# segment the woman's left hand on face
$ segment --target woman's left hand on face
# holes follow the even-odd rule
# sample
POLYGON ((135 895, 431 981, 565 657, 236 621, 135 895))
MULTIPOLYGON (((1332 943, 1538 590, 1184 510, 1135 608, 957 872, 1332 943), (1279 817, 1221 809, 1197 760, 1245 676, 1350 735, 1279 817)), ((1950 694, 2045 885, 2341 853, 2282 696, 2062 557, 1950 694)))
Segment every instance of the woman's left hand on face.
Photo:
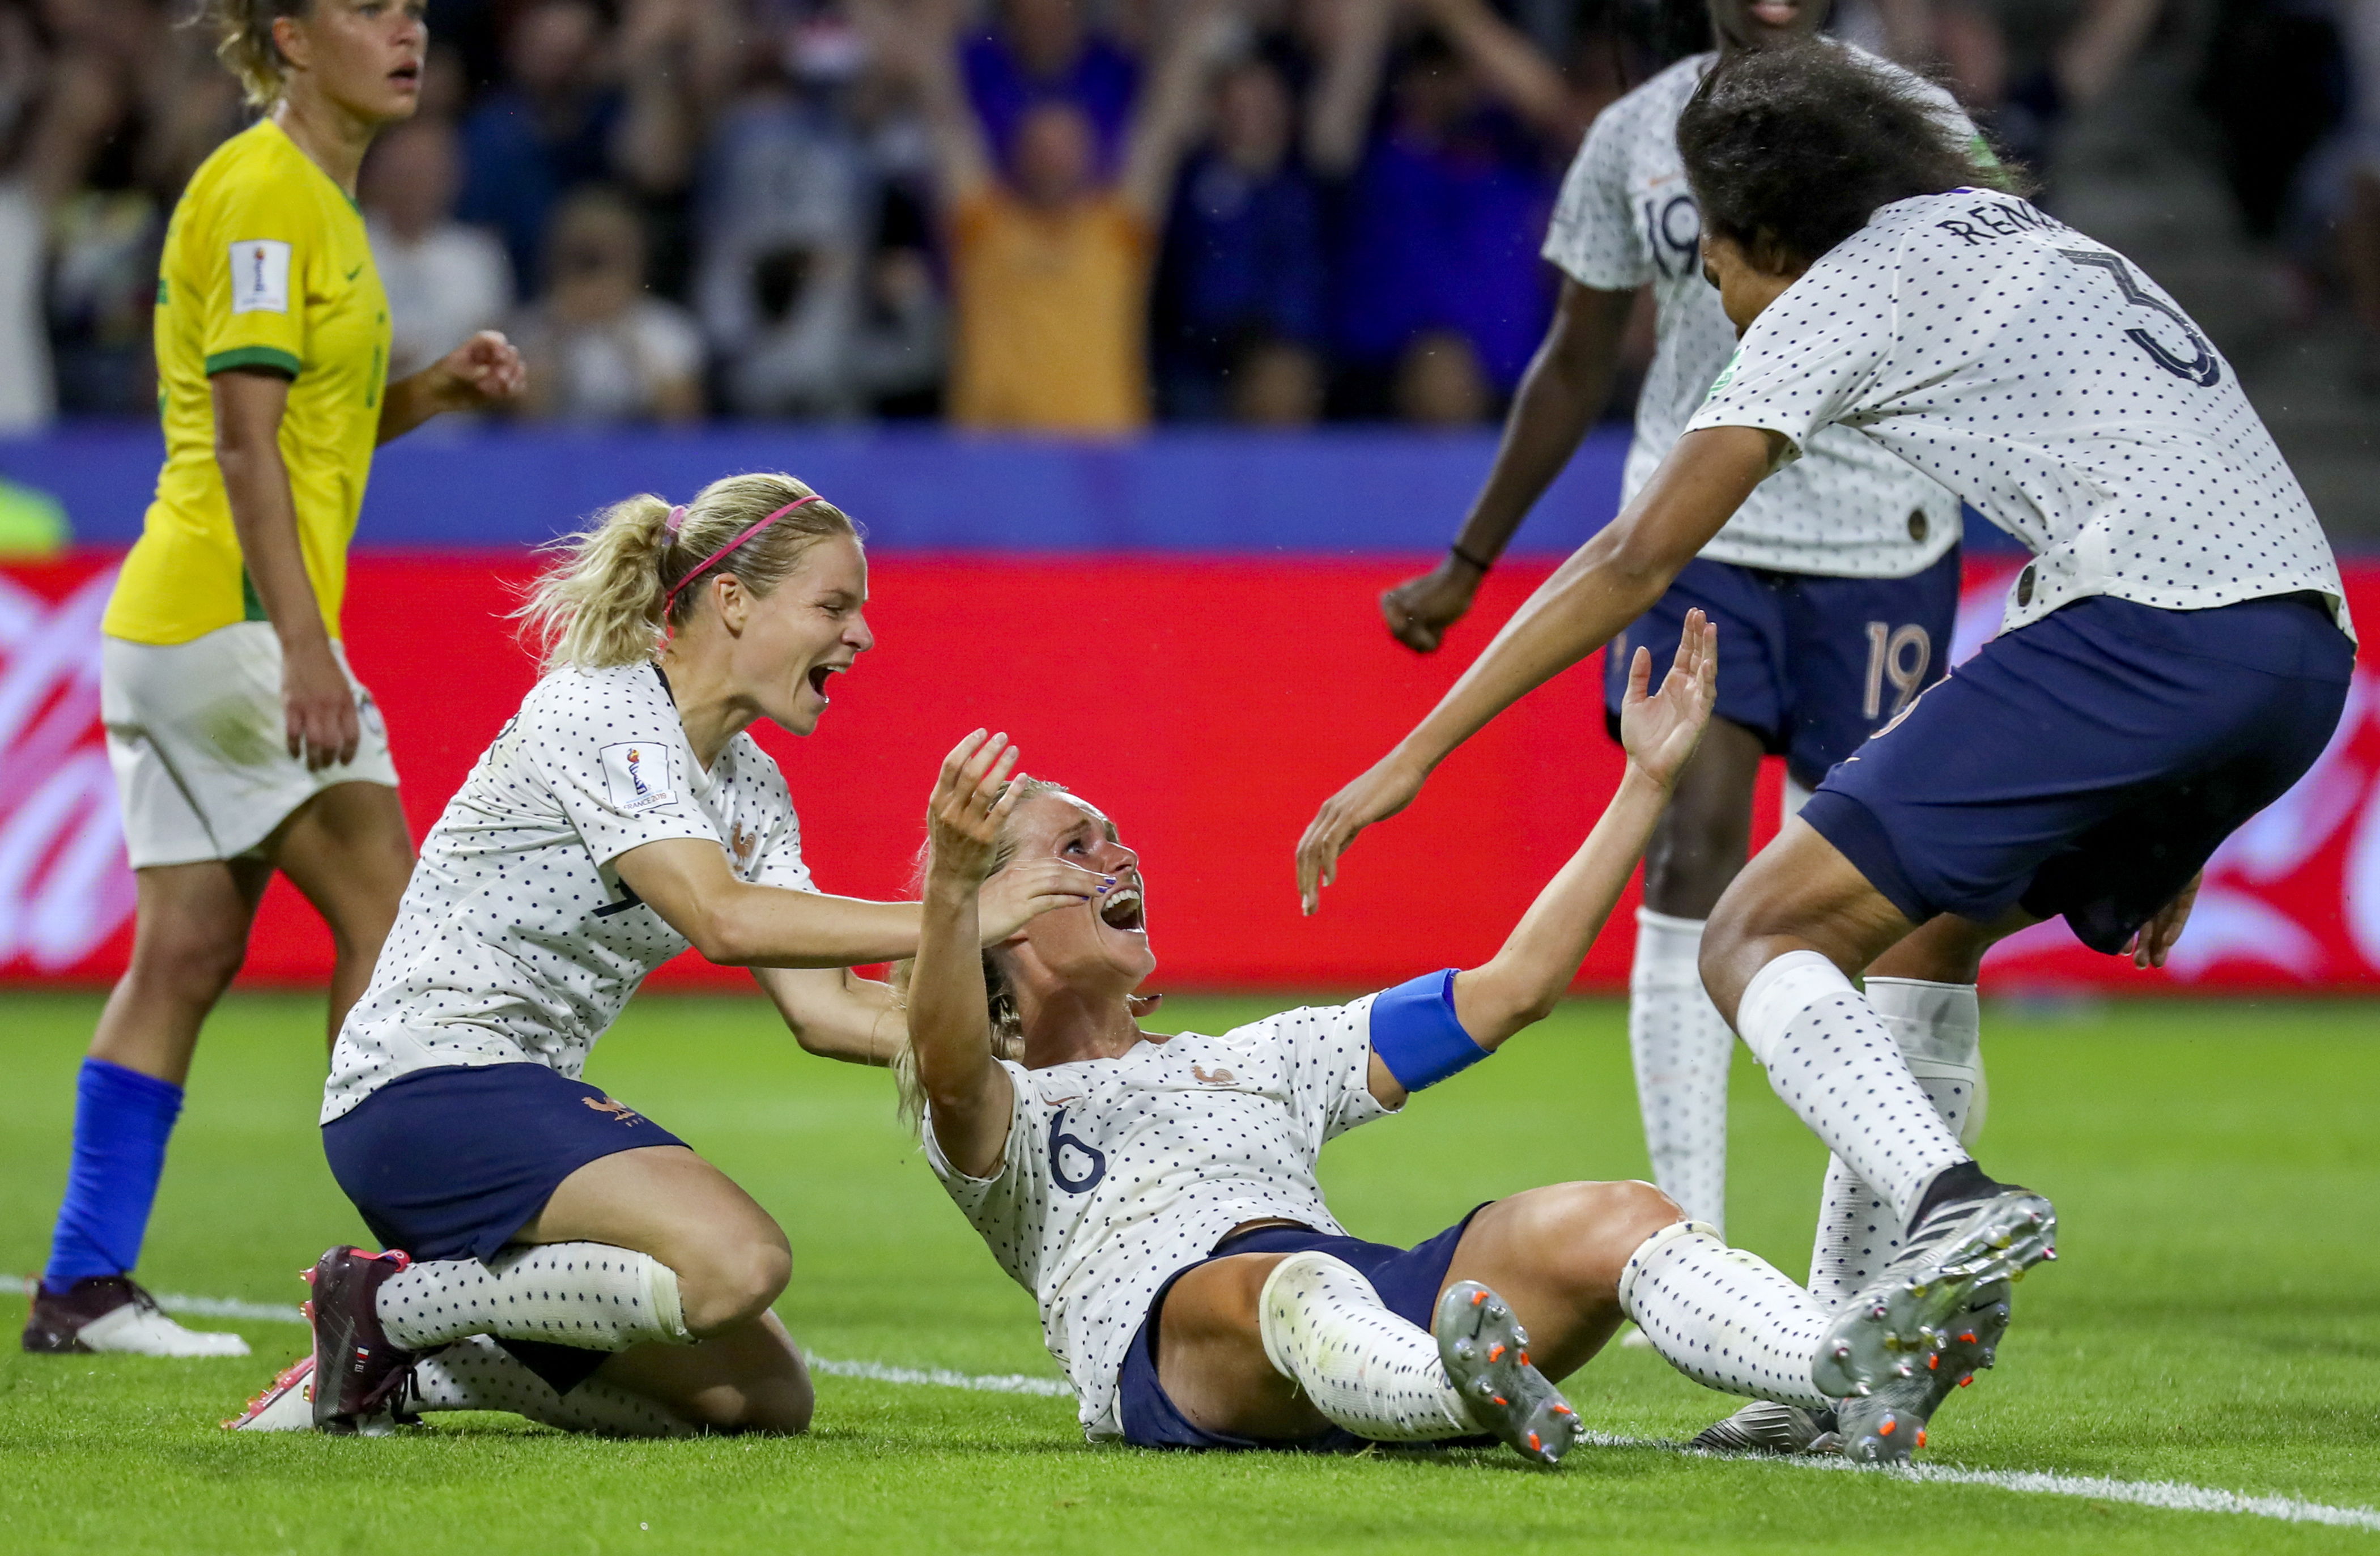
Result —
POLYGON ((1676 657, 1658 693, 1650 692, 1652 658, 1649 650, 1639 647, 1631 664, 1628 687, 1621 708, 1621 738, 1631 762, 1665 787, 1673 785, 1686 760, 1692 756, 1715 706, 1718 629, 1697 610, 1689 612, 1676 657))
POLYGON ((519 352, 502 333, 490 330, 477 333, 441 359, 434 371, 440 375, 441 397, 456 409, 477 408, 519 396, 527 386, 527 371, 519 352))

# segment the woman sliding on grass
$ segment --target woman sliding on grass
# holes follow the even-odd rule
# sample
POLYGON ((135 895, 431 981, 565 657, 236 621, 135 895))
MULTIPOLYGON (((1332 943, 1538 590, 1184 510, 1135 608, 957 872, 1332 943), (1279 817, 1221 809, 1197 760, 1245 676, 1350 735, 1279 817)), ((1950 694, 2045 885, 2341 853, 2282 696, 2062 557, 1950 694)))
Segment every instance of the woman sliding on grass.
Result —
POLYGON ((1102 813, 1051 783, 1012 777, 1018 754, 1000 737, 971 737, 946 761, 931 808, 922 945, 909 974, 905 1090, 922 1113, 931 1166, 1006 1270, 1038 1298, 1047 1343, 1075 1388, 1087 1435, 1148 1446, 1336 1448, 1362 1441, 1433 1441, 1493 1435, 1538 1463, 1555 1463, 1576 1439, 1577 1418, 1555 1386, 1633 1318, 1676 1368, 1711 1387, 1825 1412, 1811 1369, 1828 1316, 1805 1292, 1754 1256, 1730 1248, 1646 1183, 1566 1183, 1493 1201, 1410 1250, 1351 1238, 1329 1213, 1314 1174, 1321 1144, 1482 1058, 1552 1010, 1618 897, 1711 712, 1717 632, 1694 611, 1659 695, 1647 696, 1652 656, 1638 650, 1621 718, 1629 768, 1604 817, 1490 960, 1475 969, 1435 973, 1342 1006, 1293 1011, 1220 1036, 1143 1034, 1130 1003, 1153 970, 1138 860, 1102 813), (1083 907, 1051 911, 984 950, 978 896, 1004 872, 1055 857, 1117 880, 1083 907))

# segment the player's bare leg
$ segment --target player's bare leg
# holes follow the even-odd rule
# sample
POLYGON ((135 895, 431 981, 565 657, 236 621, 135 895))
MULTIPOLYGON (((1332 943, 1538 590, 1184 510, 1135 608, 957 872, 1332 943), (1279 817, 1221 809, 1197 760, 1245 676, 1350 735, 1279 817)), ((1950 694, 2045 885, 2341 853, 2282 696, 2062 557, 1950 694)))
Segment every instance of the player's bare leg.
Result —
POLYGON ((1682 772, 1645 853, 1644 906, 1639 913, 1630 986, 1629 1040, 1648 1153, 1656 1183, 1689 1215, 1723 1227, 1727 1158, 1727 1080, 1735 1038, 1704 992, 1698 963, 1704 921, 1747 859, 1754 789, 1763 752, 1760 737, 1740 724, 1714 717, 1682 772))
POLYGON ((348 1011, 367 986, 412 870, 414 857, 410 834, 396 790, 383 784, 358 782, 335 784, 315 795, 285 822, 269 846, 273 860, 322 918, 332 935, 335 958, 328 992, 327 1036, 334 1043, 348 1011))
POLYGON ((100 1350, 173 1355, 246 1355, 247 1343, 235 1333, 188 1330, 169 1318, 131 1281, 200 1027, 241 966, 250 925, 272 870, 262 860, 243 859, 150 867, 136 871, 137 912, 132 955, 102 1011, 79 1083, 74 1161, 47 1267, 33 1301, 21 1343, 29 1353, 67 1353, 100 1350))
MULTIPOLYGON (((1989 1363, 2008 1310, 2008 1283, 2054 1252, 2055 1215, 2046 1199, 1984 1176, 1914 1074, 1885 1020, 1848 980, 1915 929, 1816 831, 1795 821, 1744 872, 1719 905, 1705 944, 1704 972, 1714 999, 1768 1071, 1773 1087, 1850 1169, 1888 1200, 1907 1238, 1902 1249, 1842 1307, 1816 1372, 1827 1392, 1852 1396, 1843 1421, 1849 1451, 1862 1457, 1904 1457, 1932 1410, 1953 1381, 1989 1363)), ((2022 917, 1968 935, 1952 927, 1932 931, 1895 966, 1938 972, 1966 972, 1985 942, 2022 924, 2022 917)))

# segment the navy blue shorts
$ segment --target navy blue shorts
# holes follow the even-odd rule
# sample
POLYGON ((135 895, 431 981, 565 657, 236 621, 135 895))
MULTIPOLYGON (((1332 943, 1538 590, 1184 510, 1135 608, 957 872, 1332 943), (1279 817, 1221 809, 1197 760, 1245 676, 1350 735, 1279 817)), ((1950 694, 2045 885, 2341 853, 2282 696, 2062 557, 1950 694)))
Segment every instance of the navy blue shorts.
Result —
POLYGON ((482 1066, 443 1066, 407 1073, 373 1092, 349 1112, 322 1127, 332 1173, 384 1248, 402 1249, 418 1259, 489 1258, 537 1215, 562 1182, 585 1163, 625 1149, 685 1144, 677 1137, 582 1081, 569 1079, 542 1064, 518 1062, 482 1066))
POLYGON ((1688 610, 1700 607, 1720 629, 1717 715, 1755 733, 1768 754, 1783 756, 1793 778, 1808 788, 1944 674, 1960 605, 1961 560, 1956 548, 1916 575, 1896 578, 1840 577, 1762 570, 1701 558, 1690 562, 1654 607, 1614 640, 1607 656, 1607 726, 1616 740, 1629 661, 1639 645, 1654 655, 1656 685, 1675 653, 1688 610))
POLYGON ((2341 715, 2353 669, 2353 648, 2317 595, 2299 594, 2191 612, 2161 610, 2110 597, 2088 597, 1992 641, 1830 774, 1801 814, 1913 924, 1945 912, 1988 923, 2015 905, 2042 918, 2063 915, 2082 943, 2112 954, 2184 887, 2228 834, 2292 785, 2322 753, 2341 715))
POLYGON ((1483 1203, 1452 1226, 1409 1249, 1292 1226, 1264 1227, 1225 1237, 1206 1258, 1176 1270, 1156 1293, 1123 1361, 1118 1379, 1118 1414, 1125 1441, 1137 1446, 1208 1449, 1288 1449, 1315 1452, 1352 1452, 1366 1445, 1365 1441, 1337 1428, 1317 1439, 1294 1443, 1270 1442, 1208 1431, 1190 1423, 1166 1393, 1160 1380, 1158 1347, 1163 1305, 1173 1282, 1205 1263, 1236 1255, 1322 1250, 1363 1272, 1390 1310, 1427 1331, 1461 1236, 1483 1203))

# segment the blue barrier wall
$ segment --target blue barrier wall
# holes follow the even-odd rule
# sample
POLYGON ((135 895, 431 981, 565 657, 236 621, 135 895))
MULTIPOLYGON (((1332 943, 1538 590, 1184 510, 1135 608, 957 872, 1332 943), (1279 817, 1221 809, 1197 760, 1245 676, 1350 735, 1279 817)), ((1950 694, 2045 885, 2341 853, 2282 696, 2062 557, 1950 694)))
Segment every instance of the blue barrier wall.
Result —
MULTIPOLYGON (((545 540, 621 496, 650 490, 683 501, 716 475, 756 468, 789 469, 828 493, 866 525, 872 545, 885 550, 1026 553, 1187 553, 1331 556, 1430 553, 1445 546, 1490 464, 1497 441, 1492 432, 1425 434, 1401 429, 1326 430, 1299 435, 1173 429, 1119 444, 974 438, 929 428, 715 427, 696 431, 448 428, 433 425, 380 452, 357 541, 371 548, 517 547, 545 540)), ((31 440, 0 440, 0 476, 54 493, 66 507, 78 544, 124 544, 137 537, 163 450, 154 428, 76 425, 31 440)), ((1512 548, 1517 554, 1563 555, 1607 521, 1616 509, 1627 433, 1610 426, 1595 432, 1540 504, 1512 548)), ((2006 539, 1971 520, 1969 542, 2000 550, 2006 539)))

